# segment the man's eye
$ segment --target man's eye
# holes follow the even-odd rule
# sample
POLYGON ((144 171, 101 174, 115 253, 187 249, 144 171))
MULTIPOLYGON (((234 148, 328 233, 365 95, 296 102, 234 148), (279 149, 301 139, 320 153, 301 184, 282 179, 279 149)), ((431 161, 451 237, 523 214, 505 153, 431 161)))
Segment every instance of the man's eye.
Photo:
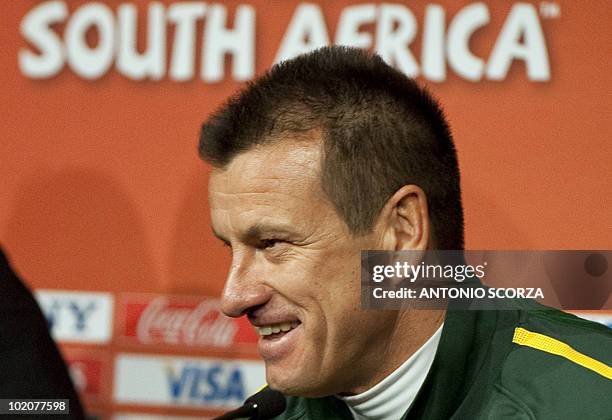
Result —
POLYGON ((276 239, 262 239, 260 242, 260 248, 264 249, 267 248, 271 248, 283 241, 276 239))

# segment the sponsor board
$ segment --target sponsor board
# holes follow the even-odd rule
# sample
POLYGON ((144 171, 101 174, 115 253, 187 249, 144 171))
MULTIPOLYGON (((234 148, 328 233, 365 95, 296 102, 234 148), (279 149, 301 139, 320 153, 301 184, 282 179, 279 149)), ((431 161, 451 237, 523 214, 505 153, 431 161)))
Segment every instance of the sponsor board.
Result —
POLYGON ((65 342, 77 342, 102 344, 110 341, 112 333, 113 303, 112 293, 76 291, 52 290, 40 290, 35 291, 35 296, 48 323, 51 334, 56 341, 65 342))
POLYGON ((121 334, 124 340, 141 344, 162 345, 175 345, 199 347, 212 347, 226 349, 233 348, 237 345, 256 345, 258 338, 253 328, 245 317, 237 319, 228 317, 221 313, 218 299, 203 297, 191 298, 162 295, 154 296, 125 296, 122 300, 122 306, 123 310, 121 334))
POLYGON ((263 362, 255 361, 206 358, 196 358, 142 355, 143 354, 118 354, 115 360, 115 369, 113 397, 116 403, 150 406, 172 406, 211 409, 226 409, 240 406, 247 397, 258 391, 265 382, 265 371, 263 362))
POLYGON ((591 321, 600 323, 612 329, 612 312, 597 313, 593 313, 589 312, 588 313, 580 312, 571 312, 577 316, 591 321))

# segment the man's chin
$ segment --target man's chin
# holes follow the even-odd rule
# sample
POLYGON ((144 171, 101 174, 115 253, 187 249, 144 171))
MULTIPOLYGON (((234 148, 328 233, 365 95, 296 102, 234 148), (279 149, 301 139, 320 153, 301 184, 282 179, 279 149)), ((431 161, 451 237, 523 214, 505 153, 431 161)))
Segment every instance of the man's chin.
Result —
POLYGON ((266 362, 266 382, 271 388, 279 391, 286 395, 295 395, 293 392, 300 389, 301 381, 296 368, 290 369, 284 368, 277 366, 269 366, 273 363, 266 362))
POLYGON ((309 378, 306 372, 300 373, 297 368, 292 370, 284 369, 268 368, 266 363, 266 380, 271 389, 277 390, 288 396, 293 396, 313 398, 329 395, 322 391, 321 384, 317 381, 309 378))

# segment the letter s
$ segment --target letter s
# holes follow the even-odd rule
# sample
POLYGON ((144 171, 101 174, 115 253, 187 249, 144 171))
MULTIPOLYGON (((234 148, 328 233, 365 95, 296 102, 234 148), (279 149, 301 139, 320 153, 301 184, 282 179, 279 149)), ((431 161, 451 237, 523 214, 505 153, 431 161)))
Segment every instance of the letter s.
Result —
POLYGON ((53 76, 59 72, 63 67, 65 60, 65 54, 61 40, 58 36, 50 27, 53 23, 61 22, 66 18, 68 11, 64 2, 58 1, 48 1, 32 9, 24 18, 21 23, 20 28, 21 34, 33 45, 40 50, 41 54, 38 55, 26 49, 21 49, 18 56, 19 66, 22 73, 31 78, 48 78, 53 76))

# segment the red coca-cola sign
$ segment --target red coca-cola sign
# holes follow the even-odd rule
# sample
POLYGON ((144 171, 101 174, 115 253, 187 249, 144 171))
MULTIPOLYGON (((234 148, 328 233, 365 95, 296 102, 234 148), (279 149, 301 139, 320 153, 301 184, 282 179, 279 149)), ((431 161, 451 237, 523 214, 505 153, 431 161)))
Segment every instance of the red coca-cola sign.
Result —
POLYGON ((180 345, 229 348, 239 344, 253 344, 257 342, 257 336, 253 328, 244 317, 237 319, 230 318, 221 313, 218 300, 211 298, 188 299, 162 295, 144 300, 143 299, 127 300, 124 305, 125 315, 124 333, 126 337, 132 338, 143 344, 155 344, 180 345))

